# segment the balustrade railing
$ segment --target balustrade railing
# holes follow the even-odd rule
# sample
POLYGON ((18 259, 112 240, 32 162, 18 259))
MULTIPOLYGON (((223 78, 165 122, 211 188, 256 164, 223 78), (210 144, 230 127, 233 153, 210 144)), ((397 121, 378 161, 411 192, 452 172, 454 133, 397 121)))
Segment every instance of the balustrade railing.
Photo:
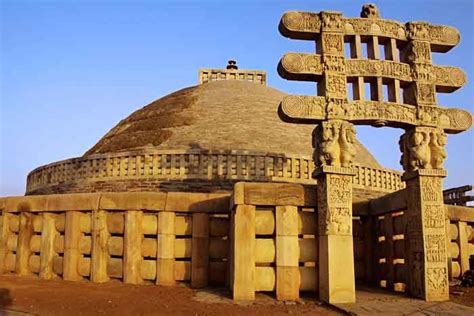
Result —
MULTIPOLYGON (((27 193, 49 186, 75 182, 83 180, 100 181, 153 178, 159 180, 185 180, 192 179, 279 182, 288 182, 308 184, 316 184, 311 175, 314 170, 314 163, 310 157, 292 155, 264 154, 234 151, 211 151, 207 152, 193 151, 158 151, 156 152, 111 154, 69 159, 40 167, 34 170, 28 175, 27 184, 27 193)), ((354 187, 389 192, 396 191, 404 187, 398 172, 388 169, 378 169, 355 164, 356 174, 353 180, 354 187)))
POLYGON ((175 193, 113 193, 95 194, 84 194, 43 195, 0 199, 0 274, 35 275, 47 279, 59 277, 70 281, 87 280, 95 282, 105 282, 111 279, 119 279, 126 283, 139 284, 150 282, 166 285, 181 281, 190 283, 194 287, 203 287, 209 284, 226 285, 227 266, 229 218, 228 210, 229 194, 175 193))

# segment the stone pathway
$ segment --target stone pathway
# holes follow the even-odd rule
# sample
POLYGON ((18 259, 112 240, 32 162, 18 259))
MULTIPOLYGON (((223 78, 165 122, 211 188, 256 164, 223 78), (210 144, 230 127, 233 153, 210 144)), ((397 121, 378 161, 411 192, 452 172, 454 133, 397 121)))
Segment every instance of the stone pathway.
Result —
POLYGON ((400 315, 408 315, 412 316, 425 315, 474 315, 474 308, 452 302, 427 302, 420 300, 407 297, 401 294, 391 293, 376 289, 370 288, 357 288, 357 303, 353 304, 335 304, 333 305, 351 315, 381 315, 385 316, 400 315))

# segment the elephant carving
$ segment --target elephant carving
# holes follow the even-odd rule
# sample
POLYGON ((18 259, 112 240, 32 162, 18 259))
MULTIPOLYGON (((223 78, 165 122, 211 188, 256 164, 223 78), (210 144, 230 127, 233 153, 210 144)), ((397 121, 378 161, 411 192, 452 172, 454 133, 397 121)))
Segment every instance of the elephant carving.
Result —
POLYGON ((355 155, 355 150, 354 146, 355 138, 355 130, 352 124, 343 124, 341 131, 340 141, 341 157, 341 167, 349 167, 355 155))
POLYGON ((447 142, 447 137, 445 133, 444 132, 438 133, 433 132, 432 134, 431 132, 431 141, 430 145, 431 153, 431 163, 433 168, 438 169, 443 168, 443 163, 447 156, 446 149, 445 151, 445 146, 447 142))
POLYGON ((355 149, 354 145, 356 132, 354 127, 351 123, 337 120, 323 122, 318 128, 314 140, 316 149, 315 156, 315 161, 322 165, 350 167, 350 166, 355 155, 355 149))
POLYGON ((340 149, 339 145, 340 127, 336 124, 323 124, 322 129, 322 141, 320 144, 320 156, 319 158, 321 165, 330 165, 335 166, 339 165, 340 161, 340 149))
POLYGON ((420 169, 443 169, 443 163, 447 156, 445 148, 447 141, 447 137, 445 133, 442 129, 436 129, 424 127, 409 131, 408 131, 401 137, 399 143, 402 154, 400 161, 405 171, 414 171, 420 169))
POLYGON ((431 169, 431 156, 429 144, 430 140, 430 135, 426 132, 419 131, 415 131, 410 138, 410 144, 409 148, 410 154, 410 165, 412 170, 423 169, 431 169))

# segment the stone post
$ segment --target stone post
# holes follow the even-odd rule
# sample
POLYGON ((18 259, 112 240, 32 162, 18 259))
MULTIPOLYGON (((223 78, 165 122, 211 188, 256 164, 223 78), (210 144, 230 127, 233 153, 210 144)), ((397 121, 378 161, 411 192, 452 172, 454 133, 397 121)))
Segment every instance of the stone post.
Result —
POLYGON ((34 234, 33 221, 33 213, 22 212, 19 216, 19 229, 17 246, 16 259, 16 273, 19 275, 27 275, 31 273, 29 266, 29 259, 32 252, 30 248, 30 244, 31 238, 34 234))
POLYGON ((406 183, 408 197, 407 195, 406 228, 405 235, 408 278, 408 290, 411 295, 429 301, 440 301, 449 300, 447 239, 442 180, 448 173, 443 168, 442 163, 446 155, 444 148, 446 134, 442 130, 428 127, 416 127, 406 132, 401 138, 402 156, 402 163, 406 172, 402 178, 406 183))
POLYGON ((93 210, 92 215, 92 234, 91 257, 91 281, 100 283, 109 281, 109 278, 107 268, 107 264, 109 260, 109 252, 108 243, 110 239, 110 234, 108 230, 107 221, 108 213, 104 210, 93 210))
POLYGON ((335 120, 330 120, 321 123, 317 128, 314 136, 315 154, 315 163, 319 166, 316 170, 314 175, 318 182, 317 192, 319 243, 319 299, 329 303, 348 303, 355 302, 355 285, 354 262, 352 231, 352 178, 356 171, 350 167, 352 158, 354 155, 353 144, 355 140, 355 131, 351 123, 335 120))
POLYGON ((191 253, 192 251, 191 260, 191 286, 194 288, 202 288, 208 286, 209 272, 209 241, 210 227, 209 214, 205 213, 193 213, 192 218, 192 242, 191 253))
POLYGON ((124 283, 135 284, 139 284, 143 282, 141 275, 141 265, 143 260, 142 253, 143 231, 142 223, 143 219, 143 212, 136 210, 127 210, 125 213, 125 218, 123 256, 123 279, 124 283))
POLYGON ((321 300, 330 303, 346 303, 355 302, 355 284, 354 263, 352 229, 352 177, 354 173, 353 169, 339 167, 323 166, 317 171, 316 178, 318 182, 317 190, 319 238, 319 296, 321 300))
POLYGON ((176 217, 175 212, 159 212, 158 217, 157 251, 157 263, 156 284, 161 285, 175 285, 175 257, 174 253, 175 249, 175 219, 176 217))
POLYGON ((79 242, 82 235, 80 228, 80 222, 82 213, 78 211, 67 211, 66 214, 64 240, 63 272, 63 276, 64 280, 73 281, 77 281, 82 280, 82 276, 79 273, 78 268, 80 260, 82 256, 80 252, 79 246, 79 242))
POLYGON ((45 279, 51 279, 56 276, 53 270, 53 261, 57 254, 54 249, 54 244, 55 240, 59 234, 57 230, 55 225, 56 215, 49 213, 43 213, 43 220, 41 236, 40 267, 39 276, 45 279))
POLYGON ((233 225, 231 233, 233 246, 233 250, 231 262, 231 266, 233 271, 231 279, 231 284, 234 300, 255 300, 255 256, 254 252, 255 244, 255 221, 256 207, 253 205, 241 205, 237 205, 235 210, 232 214, 233 225))
POLYGON ((275 212, 276 222, 276 295, 277 299, 286 301, 299 299, 300 283, 299 257, 300 253, 298 235, 298 206, 276 206, 275 212))

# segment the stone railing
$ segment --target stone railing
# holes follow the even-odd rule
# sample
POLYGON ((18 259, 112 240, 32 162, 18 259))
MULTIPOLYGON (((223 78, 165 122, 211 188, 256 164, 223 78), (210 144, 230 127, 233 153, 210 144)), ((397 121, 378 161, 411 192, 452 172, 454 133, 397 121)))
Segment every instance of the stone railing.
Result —
POLYGON ((463 206, 467 206, 468 201, 469 202, 474 201, 474 196, 469 196, 468 192, 473 190, 473 186, 471 185, 460 186, 462 187, 451 188, 443 191, 444 200, 445 204, 458 205, 463 206))
POLYGON ((85 280, 96 282, 105 282, 111 279, 118 279, 126 283, 138 284, 150 282, 167 285, 180 281, 188 282, 194 287, 203 287, 209 284, 226 285, 229 219, 229 194, 177 193, 158 193, 137 192, 133 193, 103 193, 69 194, 0 198, 0 274, 32 275, 46 279, 57 278, 74 281, 85 280))
MULTIPOLYGON (((230 256, 231 284, 234 300, 253 300, 257 291, 274 292, 278 300, 297 300, 300 292, 318 292, 319 285, 318 220, 317 201, 314 186, 295 184, 259 183, 236 183, 231 201, 232 211, 231 242, 233 246, 230 256), (253 253, 248 249, 254 249, 253 253)), ((353 214, 354 252, 356 279, 362 280, 368 272, 366 265, 368 250, 364 245, 365 240, 364 233, 369 227, 362 217, 353 214)))
POLYGON ((462 206, 446 205, 448 212, 450 222, 449 229, 450 243, 448 248, 450 251, 452 263, 451 274, 452 277, 459 277, 465 272, 470 269, 470 257, 474 256, 474 210, 471 208, 462 206))
MULTIPOLYGON (((405 237, 404 233, 407 225, 405 213, 407 209, 406 190, 401 190, 371 201, 367 205, 363 213, 374 218, 374 226, 372 240, 374 252, 372 266, 377 267, 370 281, 376 281, 381 287, 400 292, 405 292, 407 271, 405 249, 405 237)), ((447 230, 446 235, 448 240, 447 246, 449 265, 449 278, 459 278, 465 271, 469 270, 469 258, 474 255, 474 212, 472 208, 463 206, 445 205, 448 218, 446 224, 447 230)), ((446 218, 432 218, 433 221, 444 221, 446 218)), ((354 212, 358 209, 354 206, 354 212)))
POLYGON ((257 84, 266 85, 266 71, 254 70, 230 69, 200 69, 198 77, 199 77, 199 83, 202 84, 215 81, 226 80, 236 80, 252 82, 257 84))
MULTIPOLYGON (((58 277, 70 281, 87 280, 104 283, 114 278, 131 284, 152 283, 167 285, 179 281, 190 283, 194 288, 214 284, 226 287, 229 277, 235 299, 252 299, 257 291, 274 291, 279 300, 293 300, 303 291, 318 292, 318 211, 314 186, 284 183, 243 183, 235 184, 233 193, 214 194, 170 192, 143 192, 64 194, 0 198, 0 274, 32 275, 47 279, 58 277)), ((405 190, 400 190, 374 200, 354 203, 352 223, 355 279, 364 282, 377 281, 382 287, 401 292, 405 291, 406 277, 405 249, 406 201, 405 190)), ((469 268, 469 259, 474 253, 474 216, 472 208, 446 205, 449 222, 447 228, 450 276, 458 277, 469 268)))
MULTIPOLYGON (((285 182, 308 184, 316 184, 315 180, 311 176, 314 169, 314 164, 311 158, 306 156, 260 153, 241 151, 208 151, 165 150, 145 152, 129 152, 68 159, 43 166, 32 171, 27 178, 27 194, 33 193, 37 190, 56 185, 61 185, 85 180, 90 181, 104 181, 146 179, 150 179, 167 181, 172 180, 221 180, 244 181, 285 182)), ((355 164, 356 174, 353 179, 355 188, 359 188, 387 192, 396 191, 404 187, 399 173, 393 170, 372 168, 355 164)))

